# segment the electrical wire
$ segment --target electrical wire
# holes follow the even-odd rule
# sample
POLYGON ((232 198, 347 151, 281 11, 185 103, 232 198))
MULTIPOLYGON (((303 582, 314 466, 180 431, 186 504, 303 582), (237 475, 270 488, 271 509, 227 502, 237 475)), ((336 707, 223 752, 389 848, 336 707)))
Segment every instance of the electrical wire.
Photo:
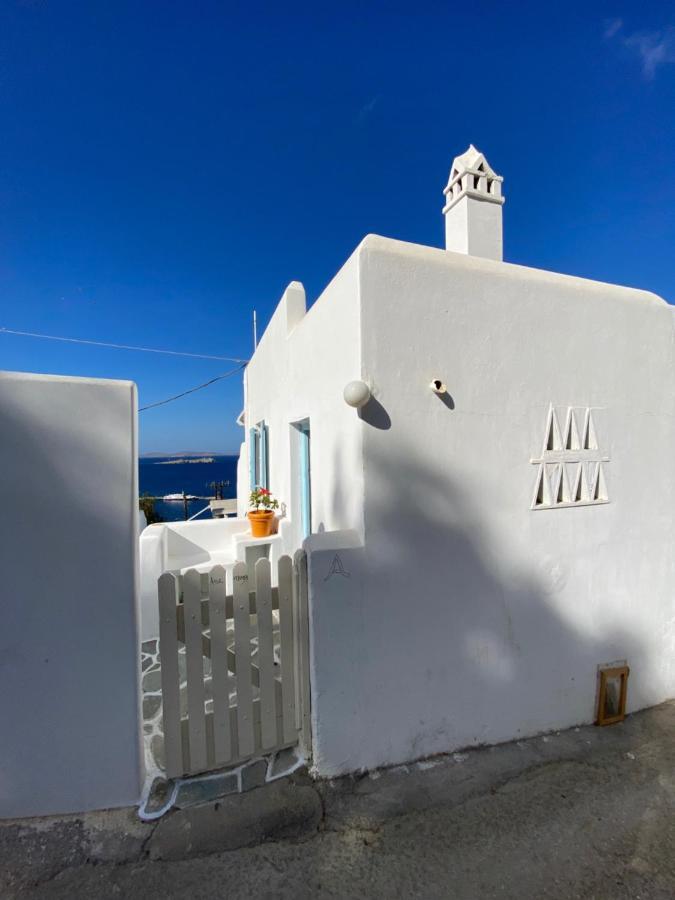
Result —
POLYGON ((177 395, 168 398, 145 406, 139 409, 140 412, 167 404, 209 386, 214 383, 232 376, 245 368, 246 363, 243 364, 232 370, 216 377, 204 383, 189 389, 177 395))
POLYGON ((224 361, 246 364, 249 360, 223 356, 209 355, 187 352, 118 344, 113 343, 73 338, 21 331, 0 327, 0 334, 9 334, 57 341, 116 349, 146 352, 194 358, 224 361))

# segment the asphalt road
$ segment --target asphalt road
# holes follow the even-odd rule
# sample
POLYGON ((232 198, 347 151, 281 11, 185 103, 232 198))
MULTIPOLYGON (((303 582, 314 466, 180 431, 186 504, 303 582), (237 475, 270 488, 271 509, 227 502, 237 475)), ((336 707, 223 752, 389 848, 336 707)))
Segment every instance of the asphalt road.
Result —
POLYGON ((675 897, 675 704, 671 703, 632 717, 621 725, 602 729, 584 728, 510 745, 442 758, 433 763, 324 786, 321 790, 323 816, 318 826, 300 839, 270 841, 257 846, 188 859, 148 859, 120 864, 87 864, 69 867, 13 896, 43 898, 124 898, 128 900, 223 898, 292 898, 296 900, 328 898, 403 898, 487 900, 491 898, 566 898, 670 900, 675 897))

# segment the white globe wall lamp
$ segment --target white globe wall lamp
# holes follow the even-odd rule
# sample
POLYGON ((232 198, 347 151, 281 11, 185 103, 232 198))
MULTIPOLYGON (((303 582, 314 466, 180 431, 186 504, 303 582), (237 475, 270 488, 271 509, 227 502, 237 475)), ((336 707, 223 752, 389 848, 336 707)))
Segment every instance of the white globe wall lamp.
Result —
POLYGON ((343 394, 344 401, 352 408, 360 409, 366 405, 371 397, 371 391, 367 384, 363 381, 355 380, 347 384, 344 389, 343 394))

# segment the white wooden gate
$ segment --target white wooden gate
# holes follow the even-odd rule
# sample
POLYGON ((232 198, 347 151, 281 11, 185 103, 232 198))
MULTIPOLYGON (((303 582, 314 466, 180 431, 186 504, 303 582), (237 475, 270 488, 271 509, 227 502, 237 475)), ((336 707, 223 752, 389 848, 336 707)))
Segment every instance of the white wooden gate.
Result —
POLYGON ((226 594, 226 570, 217 565, 208 572, 208 589, 203 591, 202 575, 191 569, 181 577, 165 572, 159 580, 160 645, 164 743, 167 777, 177 777, 238 764, 260 754, 301 743, 307 748, 309 739, 308 641, 306 555, 300 550, 292 561, 288 555, 278 560, 277 585, 273 587, 269 560, 261 559, 255 563, 254 585, 250 584, 248 565, 238 562, 233 571, 233 595, 226 594))

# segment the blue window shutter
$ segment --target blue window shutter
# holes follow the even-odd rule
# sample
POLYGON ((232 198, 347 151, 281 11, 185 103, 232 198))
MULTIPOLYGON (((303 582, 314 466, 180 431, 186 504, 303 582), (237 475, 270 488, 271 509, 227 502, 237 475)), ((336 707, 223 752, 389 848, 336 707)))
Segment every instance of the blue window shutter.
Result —
POLYGON ((301 481, 300 485, 301 489, 301 522, 303 538, 308 537, 311 533, 311 481, 310 458, 310 433, 309 420, 302 423, 300 430, 300 473, 301 481))
POLYGON ((269 472, 268 449, 268 427, 265 423, 261 423, 260 428, 260 483, 262 487, 269 489, 269 472))
POLYGON ((257 469, 257 452, 258 450, 257 429, 252 427, 249 431, 249 482, 251 491, 257 487, 256 481, 257 469))

